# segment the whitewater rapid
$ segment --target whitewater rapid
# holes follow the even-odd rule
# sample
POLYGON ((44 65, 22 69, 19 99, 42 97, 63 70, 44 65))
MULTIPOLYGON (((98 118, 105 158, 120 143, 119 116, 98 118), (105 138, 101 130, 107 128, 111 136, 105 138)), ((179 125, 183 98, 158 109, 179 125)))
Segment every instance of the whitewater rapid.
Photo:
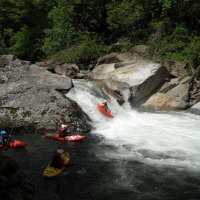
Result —
MULTIPOLYGON (((133 160, 141 162, 149 165, 178 167, 190 170, 200 170, 200 116, 191 114, 184 112, 158 112, 154 113, 138 112, 132 109, 127 101, 123 106, 119 106, 115 99, 103 92, 90 82, 83 80, 73 80, 74 87, 66 96, 78 103, 85 113, 87 113, 92 120, 95 128, 91 134, 95 134, 102 137, 102 143, 105 145, 110 145, 116 148, 108 152, 103 150, 101 152, 105 158, 133 160), (102 102, 105 98, 108 102, 108 105, 115 118, 111 119, 107 118, 101 114, 97 108, 97 104, 102 102)), ((126 99, 128 97, 126 90, 124 93, 126 99)))

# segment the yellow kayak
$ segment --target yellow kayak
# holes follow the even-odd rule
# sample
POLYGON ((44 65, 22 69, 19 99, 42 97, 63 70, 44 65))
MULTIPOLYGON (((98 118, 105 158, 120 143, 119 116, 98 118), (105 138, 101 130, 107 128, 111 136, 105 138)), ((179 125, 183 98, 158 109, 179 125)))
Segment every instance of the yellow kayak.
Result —
MULTIPOLYGON (((43 175, 44 176, 49 178, 52 177, 56 176, 62 172, 65 168, 65 167, 64 165, 61 169, 55 168, 50 166, 50 162, 49 164, 45 169, 43 175)), ((67 153, 63 153, 61 157, 65 160, 65 164, 64 162, 65 165, 69 164, 70 158, 69 159, 69 154, 67 153)))

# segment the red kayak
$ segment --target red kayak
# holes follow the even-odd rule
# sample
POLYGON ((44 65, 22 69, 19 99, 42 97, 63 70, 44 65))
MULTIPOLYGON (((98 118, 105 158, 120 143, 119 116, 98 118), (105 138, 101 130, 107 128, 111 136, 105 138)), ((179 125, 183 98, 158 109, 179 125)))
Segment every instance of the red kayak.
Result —
POLYGON ((109 111, 105 109, 105 107, 99 104, 98 105, 97 104, 98 108, 100 111, 102 113, 106 116, 110 118, 113 118, 113 116, 109 111))
MULTIPOLYGON (((18 140, 13 140, 15 141, 10 142, 7 147, 12 148, 22 148, 26 146, 26 145, 28 145, 23 142, 18 140)), ((4 147, 2 146, 4 145, 0 144, 0 148, 4 147)))
POLYGON ((85 138, 85 136, 79 135, 72 135, 61 138, 59 138, 59 134, 57 133, 53 134, 49 133, 46 133, 45 136, 45 138, 58 139, 56 140, 63 141, 79 141, 85 138))

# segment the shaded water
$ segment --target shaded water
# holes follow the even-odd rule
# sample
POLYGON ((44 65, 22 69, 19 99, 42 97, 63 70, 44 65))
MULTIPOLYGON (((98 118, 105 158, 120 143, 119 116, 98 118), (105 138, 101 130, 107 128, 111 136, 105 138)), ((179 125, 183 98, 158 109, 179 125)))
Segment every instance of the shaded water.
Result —
MULTIPOLYGON (((62 148, 70 153, 72 164, 63 174, 51 180, 43 179, 42 174, 51 157, 52 151, 57 148, 59 142, 41 137, 44 133, 20 134, 15 135, 16 139, 20 139, 28 143, 27 149, 9 150, 7 153, 19 160, 21 167, 28 175, 36 185, 36 193, 39 200, 68 200, 89 199, 102 200, 100 199, 135 200, 196 200, 200 198, 200 117, 198 116, 186 113, 139 113, 131 109, 128 103, 121 108, 115 100, 100 91, 90 83, 85 81, 74 81, 75 88, 66 95, 76 101, 82 108, 93 120, 95 129, 86 135, 86 139, 77 143, 61 143, 62 148), (108 99, 110 108, 115 116, 115 119, 107 119, 96 109, 96 104, 104 99, 108 99)), ((128 95, 125 91, 124 95, 128 95)))

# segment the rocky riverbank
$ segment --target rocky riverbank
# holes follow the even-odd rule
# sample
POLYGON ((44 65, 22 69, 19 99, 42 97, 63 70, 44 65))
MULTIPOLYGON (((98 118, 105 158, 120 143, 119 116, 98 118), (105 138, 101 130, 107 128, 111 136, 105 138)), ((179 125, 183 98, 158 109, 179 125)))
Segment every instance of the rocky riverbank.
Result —
POLYGON ((88 75, 89 78, 96 82, 109 93, 119 101, 117 102, 123 103, 123 92, 128 89, 129 93, 129 101, 131 106, 142 111, 149 111, 156 110, 160 111, 177 110, 186 110, 199 114, 199 108, 198 104, 200 101, 200 82, 197 80, 193 80, 191 76, 188 75, 188 67, 186 63, 171 61, 166 61, 162 63, 156 63, 146 58, 146 49, 143 44, 142 46, 137 46, 125 53, 119 53, 113 52, 98 59, 96 66, 88 75))

